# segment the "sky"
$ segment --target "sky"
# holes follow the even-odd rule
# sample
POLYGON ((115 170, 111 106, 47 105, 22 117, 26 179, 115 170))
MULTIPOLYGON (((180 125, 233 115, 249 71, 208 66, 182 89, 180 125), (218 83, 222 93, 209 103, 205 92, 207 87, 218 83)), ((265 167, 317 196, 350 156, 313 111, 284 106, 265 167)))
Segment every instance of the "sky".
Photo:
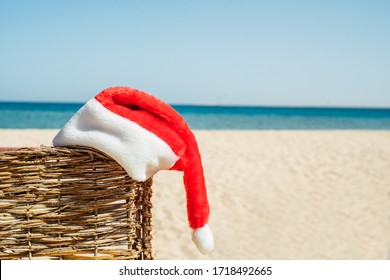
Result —
POLYGON ((390 1, 367 0, 363 1, 312 1, 244 0, 230 1, 204 0, 192 1, 188 0, 102 1, 40 1, 0 0, 0 101, 85 102, 107 87, 116 86, 129 86, 152 94, 171 104, 283 106, 390 107, 390 1))

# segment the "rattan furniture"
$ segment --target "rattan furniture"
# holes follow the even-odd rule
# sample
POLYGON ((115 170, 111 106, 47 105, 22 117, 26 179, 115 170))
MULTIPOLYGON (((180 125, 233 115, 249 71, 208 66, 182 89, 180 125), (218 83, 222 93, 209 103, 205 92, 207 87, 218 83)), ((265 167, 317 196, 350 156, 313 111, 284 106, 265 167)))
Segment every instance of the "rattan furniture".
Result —
POLYGON ((106 155, 94 149, 85 147, 43 147, 36 148, 0 148, 0 259, 153 259, 151 229, 151 211, 152 179, 142 182, 137 182, 131 179, 120 165, 106 155))

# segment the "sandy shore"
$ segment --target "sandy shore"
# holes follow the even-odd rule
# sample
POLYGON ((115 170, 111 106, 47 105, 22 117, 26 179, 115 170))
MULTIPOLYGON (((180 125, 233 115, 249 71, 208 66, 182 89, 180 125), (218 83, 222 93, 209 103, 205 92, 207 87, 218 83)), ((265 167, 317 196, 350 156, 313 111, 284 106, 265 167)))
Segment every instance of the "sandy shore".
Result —
MULTIPOLYGON (((155 249, 157 259, 390 259, 390 131, 196 131, 203 159, 212 214, 209 222, 215 234, 216 250, 207 256, 200 255, 192 244, 186 218, 184 193, 181 172, 161 172, 155 176, 153 202, 155 249)), ((0 146, 33 146, 50 143, 57 130, 0 130, 0 146)))

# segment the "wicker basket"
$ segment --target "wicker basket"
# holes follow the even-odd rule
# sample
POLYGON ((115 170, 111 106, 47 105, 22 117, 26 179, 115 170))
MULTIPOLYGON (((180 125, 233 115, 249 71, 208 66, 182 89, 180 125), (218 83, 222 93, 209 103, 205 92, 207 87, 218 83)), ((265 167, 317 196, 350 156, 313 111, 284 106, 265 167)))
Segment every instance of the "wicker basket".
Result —
POLYGON ((83 147, 39 147, 0 151, 0 259, 153 259, 151 240, 151 211, 152 179, 142 182, 137 182, 131 179, 120 165, 109 157, 94 149, 83 147))

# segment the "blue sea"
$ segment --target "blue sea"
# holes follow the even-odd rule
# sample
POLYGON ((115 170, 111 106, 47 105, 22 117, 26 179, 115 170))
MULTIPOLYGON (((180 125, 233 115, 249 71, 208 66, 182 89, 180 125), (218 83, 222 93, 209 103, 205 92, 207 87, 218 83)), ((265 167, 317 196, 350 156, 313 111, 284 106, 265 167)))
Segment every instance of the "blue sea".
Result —
MULTIPOLYGON (((346 129, 385 130, 390 130, 390 109, 346 108, 324 108, 270 107, 246 107, 224 106, 197 106, 175 105, 173 107, 184 117, 192 129, 219 130, 227 129, 240 130, 314 130, 319 129, 323 130, 346 129)), ((83 104, 51 103, 34 103, 0 102, 0 128, 36 128, 38 129, 61 128, 83 104)))

